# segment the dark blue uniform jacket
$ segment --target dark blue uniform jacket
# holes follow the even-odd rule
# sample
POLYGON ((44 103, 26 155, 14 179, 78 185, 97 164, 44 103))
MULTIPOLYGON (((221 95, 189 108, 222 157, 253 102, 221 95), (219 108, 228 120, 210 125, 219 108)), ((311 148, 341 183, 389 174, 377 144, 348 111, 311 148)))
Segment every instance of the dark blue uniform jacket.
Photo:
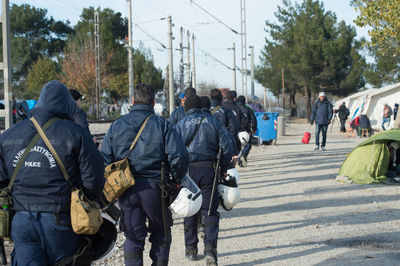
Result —
POLYGON ((195 108, 188 111, 185 118, 177 123, 174 127, 182 138, 186 146, 194 134, 197 126, 202 118, 204 119, 197 133, 189 147, 188 147, 190 155, 190 164, 193 165, 212 165, 215 161, 220 147, 223 149, 223 154, 221 162, 222 169, 226 170, 234 153, 231 141, 224 132, 223 127, 217 118, 203 113, 198 109, 195 108))
POLYGON ((169 121, 173 127, 176 124, 185 117, 185 112, 183 106, 180 106, 172 112, 170 117, 169 120, 169 121))
MULTIPOLYGON (((71 183, 82 187, 86 196, 99 202, 104 183, 104 169, 103 160, 87 130, 70 121, 77 107, 69 92, 64 85, 57 81, 51 81, 43 87, 37 106, 32 110, 32 115, 41 126, 50 119, 54 117, 62 118, 48 128, 45 132, 61 160, 71 179, 70 183, 66 181, 53 156, 43 141, 39 140, 30 152, 22 165, 13 187, 12 194, 15 211, 34 211, 52 213, 70 213, 71 183)), ((34 126, 30 120, 23 120, 0 135, 0 187, 7 186, 14 170, 24 150, 37 132, 34 126)))
POLYGON ((240 109, 243 114, 243 121, 242 119, 243 124, 243 128, 248 132, 253 132, 255 133, 257 129, 257 121, 253 111, 251 111, 253 110, 241 102, 237 101, 236 103, 237 105, 240 109))
POLYGON ((237 134, 239 131, 239 122, 237 118, 234 114, 230 109, 228 109, 215 101, 211 100, 211 104, 212 108, 213 109, 219 106, 221 106, 213 115, 217 117, 221 123, 223 125, 228 129, 233 136, 237 136, 237 134))
MULTIPOLYGON (((161 163, 164 162, 168 165, 166 174, 170 173, 177 182, 186 174, 189 162, 189 155, 185 146, 180 137, 167 120, 154 114, 149 120, 136 145, 128 157, 131 170, 137 182, 159 182, 161 175, 161 163)), ((133 141, 145 119, 150 115, 154 113, 153 106, 142 104, 134 104, 130 113, 117 120, 112 124, 103 140, 100 150, 106 165, 125 158, 133 141)))

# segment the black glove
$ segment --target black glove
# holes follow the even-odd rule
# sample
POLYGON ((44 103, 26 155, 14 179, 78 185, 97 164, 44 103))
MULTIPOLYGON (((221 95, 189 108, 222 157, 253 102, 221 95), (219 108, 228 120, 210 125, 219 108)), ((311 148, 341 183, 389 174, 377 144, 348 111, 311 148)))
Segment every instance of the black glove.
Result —
POLYGON ((328 120, 328 126, 331 122, 331 120, 328 120))
POLYGON ((310 123, 312 126, 314 122, 312 121, 310 123))

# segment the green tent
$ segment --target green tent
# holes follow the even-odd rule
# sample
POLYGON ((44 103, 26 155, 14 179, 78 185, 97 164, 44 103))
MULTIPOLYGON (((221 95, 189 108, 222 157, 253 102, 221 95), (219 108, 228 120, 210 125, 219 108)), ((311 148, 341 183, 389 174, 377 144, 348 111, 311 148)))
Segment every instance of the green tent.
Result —
POLYGON ((339 172, 339 176, 344 176, 350 179, 355 183, 362 184, 386 182, 386 174, 388 170, 389 160, 389 154, 388 143, 393 141, 400 142, 400 129, 392 129, 394 130, 385 131, 373 136, 357 146, 349 155, 342 165, 339 172))

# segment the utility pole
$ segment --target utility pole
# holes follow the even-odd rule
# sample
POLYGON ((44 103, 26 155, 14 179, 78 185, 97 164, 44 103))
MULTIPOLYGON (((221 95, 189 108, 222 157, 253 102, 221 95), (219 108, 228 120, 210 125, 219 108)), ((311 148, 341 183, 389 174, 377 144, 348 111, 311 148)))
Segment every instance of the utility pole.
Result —
POLYGON ((5 117, 5 130, 12 126, 13 122, 12 115, 12 105, 11 101, 12 99, 12 95, 11 78, 12 80, 11 71, 11 67, 10 36, 9 11, 9 0, 2 0, 2 16, 1 14, 2 30, 3 61, 0 65, 0 70, 3 70, 4 101, 5 109, 0 111, 0 117, 5 117))
POLYGON ((284 110, 285 108, 285 92, 284 77, 284 68, 282 68, 282 106, 284 110))
POLYGON ((267 88, 264 88, 264 99, 263 103, 264 107, 264 111, 267 112, 267 88))
POLYGON ((193 33, 192 35, 192 87, 195 88, 196 88, 196 73, 195 56, 195 37, 193 33))
POLYGON ((101 90, 100 61, 100 35, 99 28, 100 30, 99 19, 99 13, 97 10, 94 14, 95 28, 94 36, 95 40, 95 60, 96 80, 96 88, 95 92, 96 100, 96 118, 99 119, 100 115, 100 94, 101 90))
POLYGON ((255 69, 254 62, 254 46, 250 46, 249 48, 250 48, 251 63, 250 67, 251 71, 251 101, 254 97, 255 92, 254 75, 254 67, 255 69))
POLYGON ((183 40, 184 30, 181 26, 180 31, 180 50, 179 48, 180 54, 180 78, 179 82, 180 86, 180 91, 183 92, 185 88, 184 85, 184 63, 183 46, 183 40))
POLYGON ((133 55, 132 34, 132 5, 131 0, 127 0, 128 2, 128 64, 129 84, 129 98, 128 102, 132 103, 132 101, 134 94, 134 74, 133 55))
POLYGON ((228 50, 232 50, 233 52, 233 69, 232 67, 233 73, 233 90, 236 91, 237 91, 236 76, 236 68, 237 70, 236 61, 236 51, 235 44, 234 42, 232 48, 228 48, 228 50))
POLYGON ((190 63, 190 33, 191 32, 187 31, 186 40, 187 63, 186 64, 186 73, 185 78, 186 80, 185 85, 186 87, 190 87, 191 86, 190 71, 191 66, 190 63))
POLYGON ((173 38, 172 29, 172 20, 170 15, 167 19, 168 23, 168 30, 169 48, 168 46, 169 54, 169 69, 168 73, 169 79, 169 113, 171 114, 174 110, 175 105, 174 98, 174 90, 173 71, 173 49, 172 42, 173 38))
POLYGON ((245 4, 246 0, 240 0, 241 18, 241 60, 242 80, 242 92, 247 98, 247 55, 246 26, 246 11, 245 4))

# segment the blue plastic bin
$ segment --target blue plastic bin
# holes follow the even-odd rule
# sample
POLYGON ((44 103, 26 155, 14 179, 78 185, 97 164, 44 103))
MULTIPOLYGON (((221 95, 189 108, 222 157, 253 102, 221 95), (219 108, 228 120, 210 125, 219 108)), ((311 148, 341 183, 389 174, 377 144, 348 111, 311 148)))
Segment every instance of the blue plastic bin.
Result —
POLYGON ((255 135, 261 137, 264 143, 267 142, 271 142, 277 138, 277 120, 279 113, 275 112, 256 112, 255 115, 256 115, 257 123, 257 130, 255 135))

